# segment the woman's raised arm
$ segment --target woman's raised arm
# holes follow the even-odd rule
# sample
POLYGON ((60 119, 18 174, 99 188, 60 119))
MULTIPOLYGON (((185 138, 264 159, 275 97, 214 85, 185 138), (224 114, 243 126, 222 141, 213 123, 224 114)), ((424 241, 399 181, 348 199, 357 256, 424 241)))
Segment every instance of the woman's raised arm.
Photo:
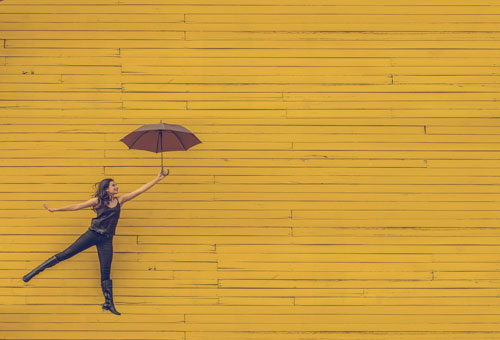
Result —
POLYGON ((156 178, 155 178, 134 191, 126 194, 121 195, 121 202, 122 204, 127 201, 131 200, 152 187, 157 183, 162 180, 165 176, 169 174, 169 172, 165 173, 161 171, 160 172, 156 178))

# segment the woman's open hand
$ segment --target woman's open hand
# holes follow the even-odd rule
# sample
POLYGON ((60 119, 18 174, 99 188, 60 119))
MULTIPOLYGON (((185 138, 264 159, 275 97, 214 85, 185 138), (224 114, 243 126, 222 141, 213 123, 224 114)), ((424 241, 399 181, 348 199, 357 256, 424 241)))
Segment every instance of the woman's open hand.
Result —
POLYGON ((46 209, 50 212, 51 212, 55 211, 51 208, 47 206, 49 205, 45 204, 43 205, 45 209, 46 209))
POLYGON ((162 168, 157 176, 157 179, 160 181, 161 180, 167 176, 168 176, 169 172, 168 168, 167 171, 167 173, 164 172, 162 168))

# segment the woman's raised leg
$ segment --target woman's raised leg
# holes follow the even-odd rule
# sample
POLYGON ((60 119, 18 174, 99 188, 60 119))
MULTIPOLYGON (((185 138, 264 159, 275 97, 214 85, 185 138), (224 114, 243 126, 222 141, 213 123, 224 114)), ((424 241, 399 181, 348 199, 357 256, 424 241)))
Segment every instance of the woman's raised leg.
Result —
POLYGON ((80 235, 78 239, 66 249, 56 255, 52 256, 43 263, 29 273, 23 277, 23 281, 27 282, 35 276, 47 268, 54 266, 54 265, 71 257, 82 251, 83 251, 97 243, 98 237, 93 235, 92 231, 87 230, 84 234, 80 235))
POLYGON ((74 243, 69 246, 64 250, 54 256, 60 261, 63 261, 70 258, 94 245, 96 245, 99 239, 97 235, 93 231, 88 230, 80 236, 74 243))

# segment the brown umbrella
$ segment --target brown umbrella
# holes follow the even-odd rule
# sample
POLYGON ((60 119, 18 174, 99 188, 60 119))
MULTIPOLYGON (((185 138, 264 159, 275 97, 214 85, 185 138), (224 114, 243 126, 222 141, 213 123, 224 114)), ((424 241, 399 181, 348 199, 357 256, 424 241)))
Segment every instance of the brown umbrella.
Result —
MULTIPOLYGON (((127 145, 129 149, 135 149, 149 151, 162 154, 166 151, 185 151, 197 144, 202 143, 191 131, 179 125, 168 124, 160 122, 160 124, 150 124, 144 125, 125 136, 120 140, 127 145)), ((163 170, 163 157, 161 157, 162 163, 162 172, 167 176, 169 172, 165 174, 163 170)))

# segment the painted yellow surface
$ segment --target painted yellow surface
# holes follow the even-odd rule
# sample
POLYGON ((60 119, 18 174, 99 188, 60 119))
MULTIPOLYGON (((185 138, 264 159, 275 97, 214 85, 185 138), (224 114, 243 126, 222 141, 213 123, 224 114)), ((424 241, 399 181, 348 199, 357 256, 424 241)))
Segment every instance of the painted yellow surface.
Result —
POLYGON ((499 24, 500 6, 497 0, 385 0, 377 2, 365 0, 147 0, 5 0, 0 3, 0 159, 2 197, 0 215, 0 339, 229 340, 249 339, 310 340, 484 340, 500 339, 500 217, 499 24), (158 175, 161 155, 127 148, 119 139, 139 127, 161 121, 187 127, 204 142, 187 151, 164 153, 164 164, 171 174, 153 188, 124 205, 115 238, 112 270, 115 304, 121 316, 102 311, 99 263, 95 246, 43 272, 26 284, 23 275, 76 240, 95 215, 91 210, 49 213, 42 206, 60 207, 90 199, 94 182, 113 177, 122 193, 133 191, 158 175))

